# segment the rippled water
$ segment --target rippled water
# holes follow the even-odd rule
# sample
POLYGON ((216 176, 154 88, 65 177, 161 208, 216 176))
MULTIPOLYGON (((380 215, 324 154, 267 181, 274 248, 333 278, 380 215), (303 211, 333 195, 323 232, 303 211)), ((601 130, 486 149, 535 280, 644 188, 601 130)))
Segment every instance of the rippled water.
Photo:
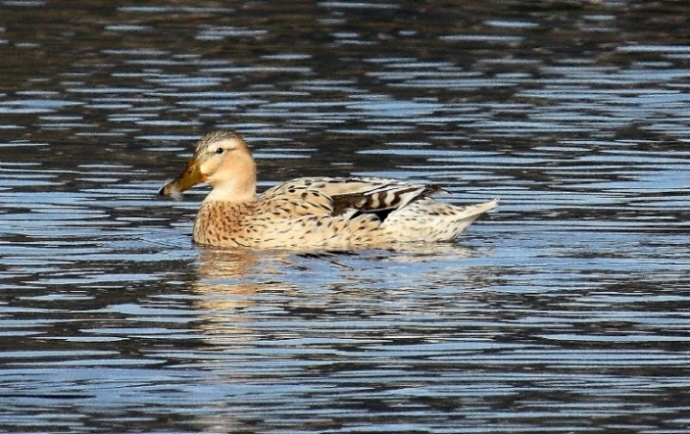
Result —
POLYGON ((144 5, 78 1, 0 1, 0 354, 0 432, 243 432, 686 433, 690 428, 690 313, 689 204, 690 48, 687 37, 690 6, 675 1, 339 2, 151 2, 144 5), (220 251, 193 246, 190 235, 194 215, 206 189, 196 189, 179 203, 155 195, 161 184, 179 171, 198 136, 215 128, 237 128, 254 147, 262 188, 301 175, 374 175, 445 184, 460 204, 501 197, 500 209, 474 224, 455 244, 320 255, 220 251))

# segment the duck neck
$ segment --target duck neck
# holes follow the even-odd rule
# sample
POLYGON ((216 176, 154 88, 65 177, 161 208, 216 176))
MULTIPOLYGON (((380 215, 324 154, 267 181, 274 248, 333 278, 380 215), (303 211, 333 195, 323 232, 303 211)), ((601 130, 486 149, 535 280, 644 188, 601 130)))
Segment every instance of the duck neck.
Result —
POLYGON ((230 161, 232 170, 219 170, 208 177, 208 183, 213 188, 204 201, 215 201, 236 202, 241 203, 254 201, 256 194, 256 165, 249 154, 245 155, 241 155, 236 159, 230 161))
POLYGON ((212 189, 203 202, 219 201, 226 202, 235 202, 237 203, 252 202, 256 200, 256 189, 254 183, 250 186, 233 186, 229 189, 228 186, 218 186, 212 189))

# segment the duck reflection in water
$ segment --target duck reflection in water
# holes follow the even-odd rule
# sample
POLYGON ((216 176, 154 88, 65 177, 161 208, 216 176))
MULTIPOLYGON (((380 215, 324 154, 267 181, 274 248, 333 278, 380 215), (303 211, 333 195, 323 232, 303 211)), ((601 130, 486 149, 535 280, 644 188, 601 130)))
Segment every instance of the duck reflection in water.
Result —
MULTIPOLYGON (((491 256, 491 249, 471 249, 454 244, 432 245, 425 243, 408 243, 399 249, 369 249, 351 252, 297 253, 289 250, 254 251, 247 249, 200 248, 197 262, 197 277, 192 283, 193 303, 202 320, 199 326, 204 332, 206 342, 223 347, 258 339, 267 322, 283 321, 304 324, 316 319, 349 317, 354 309, 366 316, 375 317, 386 314, 385 310, 392 297, 406 299, 410 293, 420 293, 417 283, 406 284, 406 279, 415 282, 426 282, 423 291, 436 285, 454 285, 460 288, 470 287, 475 288, 490 286, 493 278, 486 267, 473 265, 466 266, 458 259, 469 258, 480 262, 482 257, 491 256)), ((467 297, 461 289, 456 297, 467 297)), ((273 330, 272 339, 280 338, 273 330)), ((283 333, 290 336, 289 329, 283 333)))

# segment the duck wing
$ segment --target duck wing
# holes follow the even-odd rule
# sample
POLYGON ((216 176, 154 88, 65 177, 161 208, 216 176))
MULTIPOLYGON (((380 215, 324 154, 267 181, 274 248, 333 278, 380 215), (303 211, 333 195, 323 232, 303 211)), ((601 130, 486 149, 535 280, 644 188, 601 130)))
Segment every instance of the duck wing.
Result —
POLYGON ((383 220, 389 212, 404 207, 414 201, 441 193, 448 193, 437 185, 416 185, 393 179, 362 177, 341 178, 299 178, 277 186, 269 190, 262 196, 262 200, 268 200, 289 203, 291 208, 300 210, 299 214, 342 216, 346 218, 351 218, 364 213, 375 213, 383 220))

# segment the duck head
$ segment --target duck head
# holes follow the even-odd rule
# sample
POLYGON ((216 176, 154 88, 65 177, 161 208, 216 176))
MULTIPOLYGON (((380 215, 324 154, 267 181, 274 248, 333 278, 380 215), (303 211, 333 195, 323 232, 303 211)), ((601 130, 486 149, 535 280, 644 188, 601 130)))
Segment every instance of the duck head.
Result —
POLYGON ((247 201, 254 198, 256 189, 256 166, 246 143, 240 135, 232 131, 217 131, 208 134, 201 138, 197 144, 194 154, 178 177, 167 183, 160 189, 159 194, 166 196, 178 197, 181 193, 200 183, 208 182, 212 190, 205 200, 247 201))

